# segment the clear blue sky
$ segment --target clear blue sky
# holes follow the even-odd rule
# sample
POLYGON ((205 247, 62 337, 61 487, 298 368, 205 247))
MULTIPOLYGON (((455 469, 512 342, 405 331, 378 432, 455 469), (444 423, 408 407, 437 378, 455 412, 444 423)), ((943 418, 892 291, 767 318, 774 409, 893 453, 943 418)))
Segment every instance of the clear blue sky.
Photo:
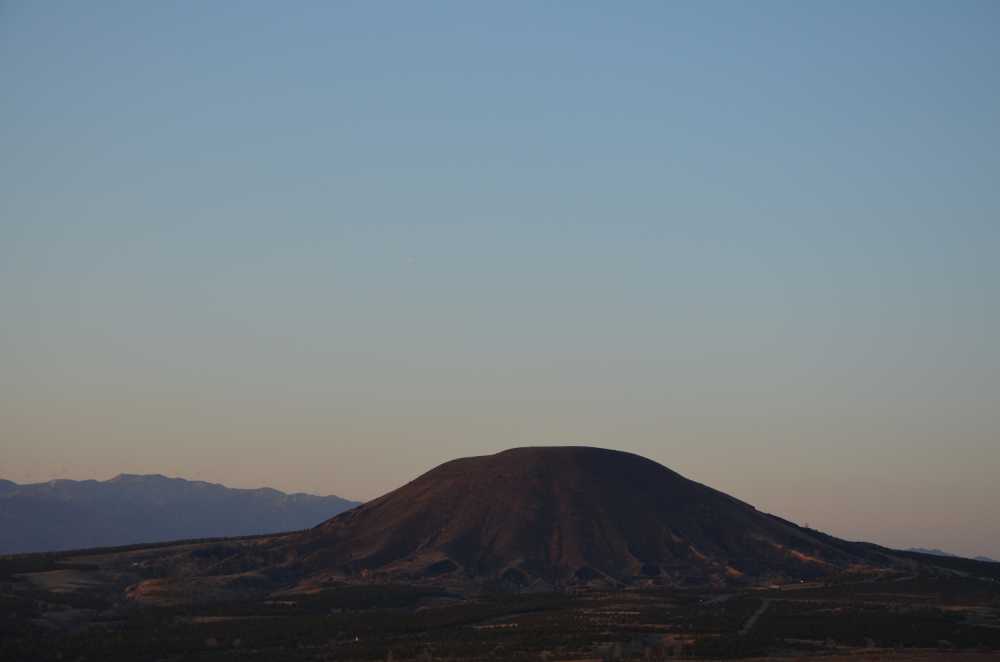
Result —
POLYGON ((772 512, 848 537, 1000 557, 1000 258, 1000 3, 942 2, 443 3, 329 2, 2 2, 0 10, 0 475, 20 482, 145 471, 370 499, 445 459, 533 443, 584 443, 636 451, 772 512))

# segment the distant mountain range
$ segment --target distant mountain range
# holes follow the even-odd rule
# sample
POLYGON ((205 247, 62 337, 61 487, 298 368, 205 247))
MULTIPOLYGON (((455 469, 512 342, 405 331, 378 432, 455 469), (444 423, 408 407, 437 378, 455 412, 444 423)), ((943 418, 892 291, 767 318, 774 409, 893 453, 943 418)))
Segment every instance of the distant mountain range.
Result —
POLYGON ((110 480, 59 480, 23 485, 0 479, 0 554, 88 548, 195 538, 236 536, 299 530, 316 525, 359 504, 336 496, 318 496, 302 493, 288 494, 272 489, 232 489, 222 485, 162 476, 122 474, 110 480))
MULTIPOLYGON (((958 555, 934 548, 925 548, 916 547, 912 548, 908 548, 907 551, 931 555, 936 556, 956 558, 965 558, 958 555)), ((985 556, 975 556, 972 560, 991 562, 997 562, 996 560, 985 556)))

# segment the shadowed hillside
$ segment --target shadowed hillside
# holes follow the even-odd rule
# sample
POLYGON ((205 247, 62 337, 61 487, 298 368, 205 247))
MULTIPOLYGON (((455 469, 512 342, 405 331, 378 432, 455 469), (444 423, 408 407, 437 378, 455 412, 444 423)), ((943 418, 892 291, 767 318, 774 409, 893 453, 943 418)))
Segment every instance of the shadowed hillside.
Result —
POLYGON ((584 447, 519 448, 488 456, 459 459, 441 465, 395 491, 281 543, 292 566, 309 576, 344 577, 377 575, 401 579, 458 577, 488 579, 524 586, 540 582, 557 585, 593 582, 738 583, 777 577, 796 580, 826 576, 854 566, 884 566, 894 562, 876 546, 842 541, 795 525, 765 513, 723 493, 687 479, 657 463, 629 453, 584 447))
POLYGON ((178 549, 175 553, 153 555, 143 561, 151 578, 129 587, 128 598, 141 602, 159 604, 255 599, 271 594, 298 594, 343 584, 426 584, 463 594, 497 590, 507 592, 634 587, 725 587, 799 584, 811 581, 859 581, 891 573, 903 576, 933 568, 935 572, 993 578, 996 564, 967 561, 968 567, 952 568, 954 560, 890 550, 873 544, 846 541, 787 522, 634 454, 586 447, 534 447, 447 462, 394 491, 304 531, 263 538, 244 545, 221 544, 198 553, 178 549))

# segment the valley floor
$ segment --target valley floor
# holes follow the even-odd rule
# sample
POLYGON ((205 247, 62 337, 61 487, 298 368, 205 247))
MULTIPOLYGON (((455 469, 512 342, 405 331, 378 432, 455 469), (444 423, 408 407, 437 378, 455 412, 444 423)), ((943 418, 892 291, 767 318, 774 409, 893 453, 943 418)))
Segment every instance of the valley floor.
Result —
POLYGON ((210 555, 219 545, 211 542, 86 553, 37 555, 0 558, 0 660, 260 660, 315 661, 338 660, 526 660, 550 662, 622 659, 800 659, 818 656, 827 661, 863 660, 983 662, 1000 658, 1000 583, 947 572, 871 577, 763 589, 729 590, 646 588, 560 593, 462 593, 446 586, 355 583, 253 598, 205 601, 193 594, 189 603, 136 604, 128 589, 161 573, 164 560, 210 555))

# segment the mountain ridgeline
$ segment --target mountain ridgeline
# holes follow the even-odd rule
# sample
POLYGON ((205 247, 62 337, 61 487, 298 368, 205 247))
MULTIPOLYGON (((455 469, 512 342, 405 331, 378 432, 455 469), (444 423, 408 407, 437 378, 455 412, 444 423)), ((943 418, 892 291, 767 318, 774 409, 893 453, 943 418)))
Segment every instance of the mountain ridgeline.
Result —
POLYGON ((305 529, 359 504, 336 496, 316 496, 302 493, 288 494, 272 489, 232 489, 218 484, 152 475, 123 474, 107 481, 85 480, 60 480, 22 485, 0 479, 0 554, 88 548, 196 538, 237 536, 305 529))

